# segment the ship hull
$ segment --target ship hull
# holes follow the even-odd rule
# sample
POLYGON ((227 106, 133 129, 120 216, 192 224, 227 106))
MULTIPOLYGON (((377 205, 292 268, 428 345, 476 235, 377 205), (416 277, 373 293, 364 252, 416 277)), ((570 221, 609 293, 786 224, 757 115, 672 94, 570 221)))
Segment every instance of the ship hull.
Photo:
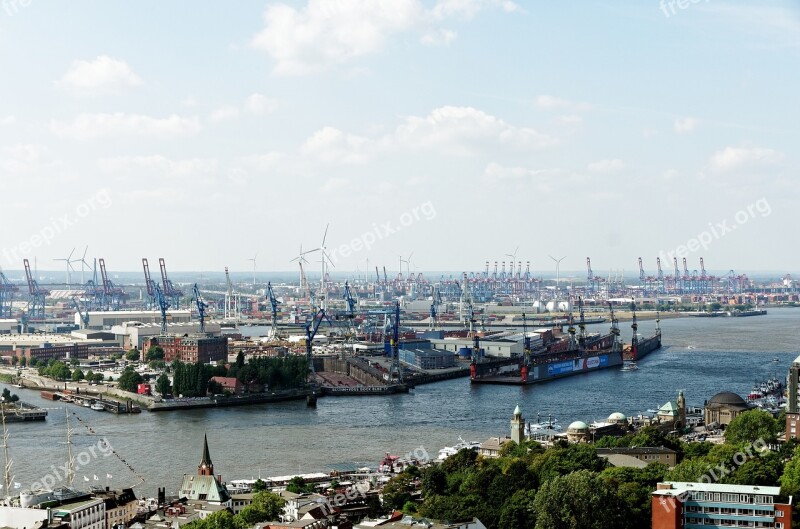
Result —
POLYGON ((626 348, 623 352, 623 360, 637 361, 642 359, 652 352, 660 348, 661 348, 661 334, 656 334, 649 338, 638 342, 636 358, 634 358, 630 348, 626 348))
POLYGON ((515 364, 508 363, 501 367, 482 368, 481 364, 474 366, 471 378, 471 383, 482 384, 525 385, 535 384, 622 365, 623 361, 621 352, 601 352, 589 353, 569 359, 559 359, 532 365, 524 371, 521 360, 515 364))

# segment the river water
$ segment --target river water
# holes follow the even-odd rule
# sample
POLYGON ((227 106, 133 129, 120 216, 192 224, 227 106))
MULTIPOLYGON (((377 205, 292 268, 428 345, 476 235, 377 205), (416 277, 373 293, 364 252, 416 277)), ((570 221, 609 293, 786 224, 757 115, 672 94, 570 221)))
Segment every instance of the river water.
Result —
MULTIPOLYGON (((508 434, 512 410, 519 403, 526 419, 552 414, 564 427, 574 420, 601 420, 617 410, 631 416, 659 406, 684 391, 689 405, 700 405, 719 391, 733 391, 745 397, 754 383, 775 375, 784 381, 789 365, 800 352, 798 333, 800 309, 771 309, 768 315, 743 318, 681 318, 662 321, 664 347, 639 362, 640 370, 631 373, 610 369, 533 386, 472 385, 464 378, 419 387, 407 395, 321 398, 316 409, 308 409, 302 401, 243 407, 119 416, 70 405, 69 410, 82 420, 72 419, 74 453, 80 456, 75 486, 107 484, 113 487, 131 486, 138 481, 128 465, 147 480, 136 488, 137 494, 152 496, 160 485, 175 493, 183 474, 195 474, 201 456, 203 435, 207 434, 215 470, 225 480, 377 465, 384 453, 402 454, 423 448, 434 458, 441 447, 456 444, 458 437, 482 441, 488 437, 508 434), (119 456, 104 456, 97 447, 101 438, 106 438, 119 456)), ((25 488, 49 475, 64 474, 58 468, 66 459, 66 432, 63 405, 41 399, 37 391, 12 389, 25 401, 51 409, 45 423, 9 423, 9 449, 15 480, 25 488)), ((654 330, 654 321, 640 322, 640 334, 648 337, 654 330)), ((630 324, 622 324, 624 339, 630 341, 630 324)))

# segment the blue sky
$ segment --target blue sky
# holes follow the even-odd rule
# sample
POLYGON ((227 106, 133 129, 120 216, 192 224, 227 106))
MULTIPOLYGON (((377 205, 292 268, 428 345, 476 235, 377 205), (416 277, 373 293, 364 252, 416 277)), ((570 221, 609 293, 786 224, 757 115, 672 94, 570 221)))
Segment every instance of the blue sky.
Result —
POLYGON ((429 0, 261 2, 76 2, 52 4, 37 0, 7 0, 0 5, 0 169, 4 200, 0 267, 20 269, 22 257, 37 258, 41 270, 76 247, 120 270, 137 270, 141 257, 165 257, 174 270, 250 270, 255 252, 259 271, 289 271, 300 248, 318 247, 328 224, 327 246, 341 272, 379 265, 396 270, 401 256, 411 255, 411 270, 478 270, 513 253, 535 271, 551 271, 549 255, 566 256, 562 270, 580 270, 589 255, 596 271, 636 268, 639 255, 651 274, 658 255, 670 269, 672 256, 686 257, 692 270, 703 256, 709 270, 797 272, 798 249, 787 237, 796 226, 800 14, 799 2, 574 2, 515 2, 499 0, 429 0))

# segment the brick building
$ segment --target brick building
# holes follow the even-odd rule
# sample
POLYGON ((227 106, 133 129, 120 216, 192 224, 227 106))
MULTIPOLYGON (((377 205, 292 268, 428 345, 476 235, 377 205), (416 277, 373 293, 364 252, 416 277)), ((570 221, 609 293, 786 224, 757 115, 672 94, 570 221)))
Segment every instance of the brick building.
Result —
POLYGON ((227 338, 202 335, 188 335, 180 336, 171 335, 153 337, 147 342, 145 352, 150 346, 159 345, 164 351, 164 360, 168 362, 179 360, 186 363, 195 363, 199 361, 203 363, 210 363, 220 361, 227 361, 227 338))

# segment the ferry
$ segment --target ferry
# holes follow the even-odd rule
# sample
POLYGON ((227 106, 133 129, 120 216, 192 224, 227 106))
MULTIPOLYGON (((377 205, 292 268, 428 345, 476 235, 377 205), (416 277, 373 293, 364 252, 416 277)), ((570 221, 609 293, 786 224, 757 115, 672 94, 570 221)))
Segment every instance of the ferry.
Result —
POLYGON ((468 449, 478 451, 480 447, 481 443, 477 442, 467 442, 463 440, 460 436, 458 439, 459 442, 455 445, 450 447, 445 447, 440 450, 438 454, 438 460, 442 461, 464 449, 468 449))

